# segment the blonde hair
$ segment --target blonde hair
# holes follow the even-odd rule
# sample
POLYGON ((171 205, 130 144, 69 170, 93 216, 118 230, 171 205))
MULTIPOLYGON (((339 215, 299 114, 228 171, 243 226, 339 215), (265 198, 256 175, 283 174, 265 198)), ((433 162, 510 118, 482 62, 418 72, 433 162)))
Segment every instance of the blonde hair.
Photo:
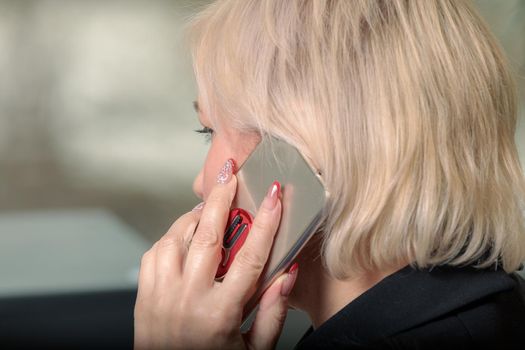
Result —
POLYGON ((525 186, 514 140, 517 114, 515 87, 501 49, 472 5, 468 1, 345 0, 222 0, 209 5, 192 20, 190 35, 201 110, 214 120, 218 117, 241 130, 257 130, 263 135, 272 134, 295 146, 314 168, 320 169, 325 187, 330 194, 324 217, 322 256, 328 270, 335 278, 346 278, 360 272, 389 268, 405 261, 422 268, 438 265, 472 265, 481 268, 500 264, 508 272, 516 270, 525 257, 525 227, 523 209, 525 186))

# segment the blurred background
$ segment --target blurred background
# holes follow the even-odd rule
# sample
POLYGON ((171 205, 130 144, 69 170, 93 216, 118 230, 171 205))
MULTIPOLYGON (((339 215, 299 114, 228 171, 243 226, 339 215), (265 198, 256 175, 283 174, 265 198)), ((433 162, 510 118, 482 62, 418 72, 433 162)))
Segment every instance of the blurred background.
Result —
MULTIPOLYGON (((47 0, 0 0, 0 330, 0 344, 18 344, 23 338, 41 341, 62 339, 66 345, 84 339, 86 347, 92 339, 119 347, 129 347, 136 275, 141 254, 165 232, 174 220, 199 202, 190 186, 204 159, 207 148, 203 137, 193 132, 199 125, 192 104, 197 95, 188 48, 183 39, 183 26, 208 0, 126 0, 86 1, 47 0)), ((505 48, 520 86, 520 99, 525 102, 525 0, 477 0, 476 4, 505 48)), ((290 348, 309 325, 303 315, 293 314, 287 324, 289 330, 279 343, 280 348, 290 348)), ((525 115, 522 101, 517 139, 522 164, 525 160, 525 115)))

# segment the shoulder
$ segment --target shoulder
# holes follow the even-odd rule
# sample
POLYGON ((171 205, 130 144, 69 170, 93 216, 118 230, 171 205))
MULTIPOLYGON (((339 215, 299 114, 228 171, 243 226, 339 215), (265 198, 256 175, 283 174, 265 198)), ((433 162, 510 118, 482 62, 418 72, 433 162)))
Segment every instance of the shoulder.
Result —
POLYGON ((509 277, 516 280, 516 286, 512 289, 495 293, 453 310, 447 314, 396 334, 382 340, 374 345, 380 348, 403 349, 411 348, 440 349, 447 347, 468 349, 473 348, 484 348, 488 346, 501 349, 523 349, 525 345, 521 335, 525 334, 525 311, 524 292, 520 285, 523 281, 518 275, 509 277))
POLYGON ((303 349, 328 347, 337 348, 396 348, 400 349, 415 348, 442 348, 446 346, 467 348, 482 347, 492 343, 499 344, 498 348, 523 348, 519 344, 521 335, 525 333, 525 306, 523 280, 516 274, 509 275, 502 271, 478 270, 471 268, 439 268, 432 270, 416 270, 408 267, 388 277, 348 305, 317 329, 304 337, 296 348, 303 349))

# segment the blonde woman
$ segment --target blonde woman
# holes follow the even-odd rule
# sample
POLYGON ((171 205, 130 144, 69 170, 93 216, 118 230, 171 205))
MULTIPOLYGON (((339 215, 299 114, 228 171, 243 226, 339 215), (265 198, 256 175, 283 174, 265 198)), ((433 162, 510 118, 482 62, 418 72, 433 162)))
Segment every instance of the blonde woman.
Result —
POLYGON ((195 18, 191 27, 194 64, 199 90, 198 113, 204 132, 211 134, 211 145, 203 169, 194 182, 194 191, 205 202, 176 221, 166 235, 143 256, 135 314, 135 348, 236 348, 269 349, 276 345, 288 306, 306 311, 313 325, 296 348, 470 348, 496 344, 501 348, 518 348, 525 330, 525 305, 516 271, 525 258, 524 179, 513 138, 516 124, 516 100, 513 82, 500 48, 471 3, 466 1, 408 0, 221 0, 210 5, 195 18), (246 335, 239 332, 242 312, 268 256, 281 213, 278 184, 272 185, 258 212, 253 229, 222 283, 214 282, 228 211, 236 190, 235 161, 239 167, 263 137, 275 136, 295 146, 320 175, 329 195, 321 229, 296 260, 296 264, 264 293, 254 325, 246 335))

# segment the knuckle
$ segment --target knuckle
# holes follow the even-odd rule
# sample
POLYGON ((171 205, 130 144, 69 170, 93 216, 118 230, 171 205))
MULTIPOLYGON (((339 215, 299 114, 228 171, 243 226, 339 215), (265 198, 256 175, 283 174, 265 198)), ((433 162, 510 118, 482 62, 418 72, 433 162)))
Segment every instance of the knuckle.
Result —
POLYGON ((177 305, 177 315, 184 317, 185 316, 189 315, 193 312, 195 311, 195 307, 193 305, 191 300, 187 300, 187 298, 181 298, 181 299, 177 305))
POLYGON ((217 204, 221 205, 225 205, 229 206, 229 204, 233 198, 235 194, 230 190, 227 187, 217 186, 212 189, 212 190, 206 200, 206 207, 209 207, 211 202, 213 206, 214 205, 217 204))
POLYGON ((169 300, 164 294, 160 294, 157 290, 153 298, 152 298, 151 302, 149 306, 151 307, 153 313, 157 315, 161 315, 162 313, 171 308, 171 300, 169 300))
POLYGON ((253 229, 259 231, 257 232, 262 232, 269 231, 270 227, 269 223, 268 225, 264 220, 260 220, 265 218, 258 217, 257 219, 253 221, 252 228, 253 229))
POLYGON ((226 196, 222 193, 219 193, 215 192, 211 194, 210 195, 207 201, 207 206, 212 207, 212 206, 224 208, 225 207, 229 207, 230 205, 231 199, 230 201, 230 196, 226 196))
POLYGON ((151 262, 151 259, 152 261, 154 255, 153 248, 151 248, 151 249, 147 251, 142 255, 141 260, 141 267, 143 267, 151 262))
POLYGON ((193 224, 197 222, 199 217, 197 213, 191 212, 189 212, 179 217, 171 226, 168 231, 168 233, 173 233, 178 231, 182 228, 193 224))
POLYGON ((158 241, 158 247, 159 249, 163 249, 175 247, 180 246, 184 244, 184 238, 178 235, 167 235, 163 237, 158 241))
POLYGON ((264 267, 265 263, 265 259, 261 256, 252 250, 245 246, 239 253, 235 258, 241 266, 247 269, 257 271, 261 271, 264 267))
POLYGON ((218 239, 218 232, 216 228, 211 225, 204 225, 204 227, 200 227, 196 232, 193 237, 191 245, 204 248, 213 247, 217 245, 219 240, 218 239))
POLYGON ((271 325, 275 331, 282 328, 285 322, 287 314, 286 311, 286 309, 284 309, 277 313, 275 313, 271 316, 272 320, 271 325))

